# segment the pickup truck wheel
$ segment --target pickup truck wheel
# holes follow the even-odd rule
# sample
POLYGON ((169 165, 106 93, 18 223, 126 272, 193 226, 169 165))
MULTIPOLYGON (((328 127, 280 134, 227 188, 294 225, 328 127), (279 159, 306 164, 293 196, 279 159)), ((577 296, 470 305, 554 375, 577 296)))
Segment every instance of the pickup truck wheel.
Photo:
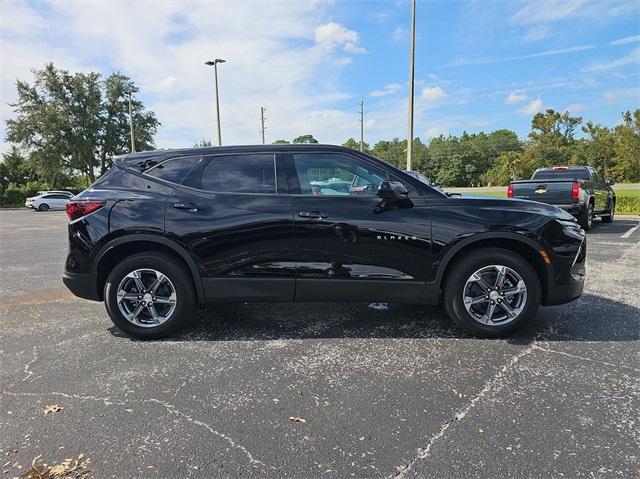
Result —
POLYGON ((615 202, 616 201, 612 202, 610 212, 607 214, 602 216, 602 222, 605 223, 612 223, 614 219, 615 211, 615 202))
POLYGON ((534 317, 540 304, 541 294, 540 282, 532 266, 521 256, 511 251, 498 248, 488 248, 469 253, 455 263, 445 283, 444 300, 445 309, 452 320, 466 332, 477 337, 501 337, 509 334, 534 317))
POLYGON ((578 222, 582 228, 586 231, 588 231, 592 228, 594 212, 594 208, 593 203, 589 203, 589 204, 585 211, 580 213, 577 218, 578 222))
POLYGON ((190 275, 177 260, 164 254, 138 253, 119 263, 108 276, 104 291, 105 305, 110 318, 119 329, 129 335, 139 339, 156 339, 171 335, 186 327, 195 317, 197 302, 194 292, 190 275))

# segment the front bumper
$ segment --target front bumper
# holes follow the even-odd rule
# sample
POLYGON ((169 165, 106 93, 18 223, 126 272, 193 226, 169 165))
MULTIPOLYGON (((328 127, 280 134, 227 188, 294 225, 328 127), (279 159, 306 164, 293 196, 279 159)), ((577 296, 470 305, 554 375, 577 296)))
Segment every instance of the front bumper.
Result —
POLYGON ((70 273, 65 271, 63 275, 63 282, 68 289, 75 295, 81 298, 96 301, 101 301, 100 295, 97 289, 97 281, 95 275, 91 274, 86 274, 70 273))
POLYGON ((571 263, 566 262, 562 263, 557 261, 555 266, 556 270, 552 280, 542 304, 547 306, 568 303, 580 297, 583 293, 586 276, 586 257, 587 243, 585 237, 580 245, 578 250, 571 263))

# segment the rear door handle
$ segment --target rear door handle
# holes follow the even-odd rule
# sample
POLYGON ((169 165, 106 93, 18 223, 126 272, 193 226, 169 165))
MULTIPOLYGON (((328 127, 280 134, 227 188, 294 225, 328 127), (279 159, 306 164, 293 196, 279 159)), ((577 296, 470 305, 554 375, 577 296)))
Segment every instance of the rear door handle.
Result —
POLYGON ((321 219, 328 218, 328 214, 318 211, 305 211, 297 213, 299 214, 297 215, 302 218, 306 218, 321 219))
POLYGON ((185 210, 191 212, 195 212, 204 208, 202 206, 192 202, 179 202, 173 204, 173 208, 185 210))

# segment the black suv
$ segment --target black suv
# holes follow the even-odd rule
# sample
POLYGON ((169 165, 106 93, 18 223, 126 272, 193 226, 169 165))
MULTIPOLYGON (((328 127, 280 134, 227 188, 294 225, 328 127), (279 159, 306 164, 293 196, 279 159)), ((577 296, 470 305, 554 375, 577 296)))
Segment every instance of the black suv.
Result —
POLYGON ((505 335, 534 316, 539 306, 566 303, 581 295, 584 282, 586 245, 585 234, 571 215, 556 207, 530 201, 490 198, 450 197, 388 164, 348 148, 319 145, 264 145, 147 152, 120 157, 112 169, 68 204, 69 249, 63 282, 79 297, 105 302, 110 317, 122 331, 139 338, 159 338, 179 331, 195 317, 198 304, 219 302, 312 301, 393 302, 435 305, 442 303, 450 317, 468 333, 486 337, 505 335))

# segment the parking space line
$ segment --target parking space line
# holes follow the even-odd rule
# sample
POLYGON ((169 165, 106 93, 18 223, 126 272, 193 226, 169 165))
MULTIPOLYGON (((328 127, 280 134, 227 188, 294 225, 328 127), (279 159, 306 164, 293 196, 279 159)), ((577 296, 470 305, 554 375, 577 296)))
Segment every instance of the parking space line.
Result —
POLYGON ((619 237, 623 238, 629 238, 634 232, 640 228, 640 224, 639 224, 631 228, 619 237))

